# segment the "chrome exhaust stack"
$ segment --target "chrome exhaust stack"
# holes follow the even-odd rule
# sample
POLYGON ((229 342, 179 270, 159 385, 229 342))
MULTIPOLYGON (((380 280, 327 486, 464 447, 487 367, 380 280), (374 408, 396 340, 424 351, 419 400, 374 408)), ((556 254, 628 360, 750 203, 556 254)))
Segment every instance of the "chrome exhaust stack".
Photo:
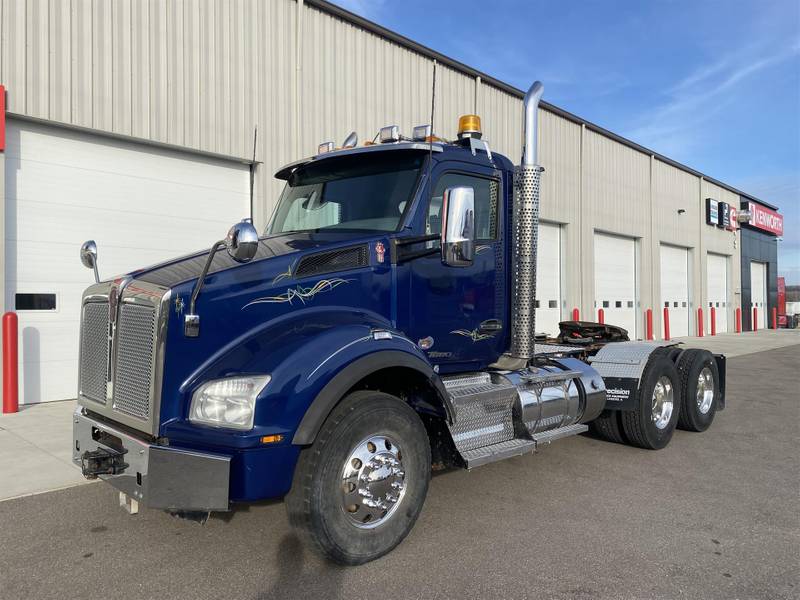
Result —
POLYGON ((544 88, 541 82, 535 81, 524 97, 524 144, 521 164, 515 168, 513 205, 512 312, 510 358, 526 362, 534 356, 535 326, 536 271, 539 220, 540 180, 542 169, 537 163, 538 109, 544 88))

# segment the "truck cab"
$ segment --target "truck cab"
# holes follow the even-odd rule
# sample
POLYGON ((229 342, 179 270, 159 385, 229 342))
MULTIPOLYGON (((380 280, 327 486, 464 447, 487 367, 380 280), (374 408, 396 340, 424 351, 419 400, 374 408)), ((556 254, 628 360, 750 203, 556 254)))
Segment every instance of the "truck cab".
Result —
MULTIPOLYGON (((200 518, 245 502, 285 496, 290 520, 327 558, 354 565, 388 553, 411 529, 424 501, 432 467, 472 467, 531 452, 557 439, 586 431, 590 424, 600 437, 655 449, 667 445, 678 422, 700 432, 724 404, 724 357, 686 351, 654 342, 625 341, 625 333, 584 323, 557 342, 535 342, 535 274, 540 168, 535 161, 535 118, 541 87, 533 86, 526 100, 526 146, 520 167, 488 147, 474 115, 463 119, 458 139, 450 142, 434 137, 428 127, 406 139, 393 127, 381 129, 380 142, 329 149, 281 168, 275 176, 287 182, 266 230, 259 233, 246 221, 233 226, 227 236, 209 249, 94 284, 83 293, 78 408, 74 416, 73 459, 87 477, 104 479, 119 490, 121 503, 132 513, 142 506, 200 518)), ((97 249, 88 242, 81 251, 84 264, 97 270, 97 249)))

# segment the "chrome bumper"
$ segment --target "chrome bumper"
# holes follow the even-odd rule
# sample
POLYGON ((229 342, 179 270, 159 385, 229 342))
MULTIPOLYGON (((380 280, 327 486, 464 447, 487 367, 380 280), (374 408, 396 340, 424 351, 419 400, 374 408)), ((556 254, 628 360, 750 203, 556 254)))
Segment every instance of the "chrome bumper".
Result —
POLYGON ((109 473, 100 473, 96 475, 143 506, 169 510, 200 511, 225 511, 229 509, 229 491, 230 457, 149 444, 120 430, 87 416, 80 406, 73 415, 73 461, 87 476, 87 463, 98 463, 97 455, 114 458, 114 466, 108 469, 109 473))

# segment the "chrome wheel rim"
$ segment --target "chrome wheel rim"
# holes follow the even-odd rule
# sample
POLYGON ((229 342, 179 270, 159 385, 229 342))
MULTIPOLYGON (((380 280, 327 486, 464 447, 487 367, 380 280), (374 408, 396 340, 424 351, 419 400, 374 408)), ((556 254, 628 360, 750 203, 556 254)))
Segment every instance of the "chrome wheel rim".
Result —
POLYGON ((661 376, 655 385, 652 397, 652 419, 655 425, 658 429, 662 429, 666 428, 670 421, 674 410, 674 394, 672 382, 667 376, 661 376))
POLYGON ((714 383, 712 371, 709 367, 704 367, 699 374, 698 379, 696 398, 698 409, 701 414, 707 414, 711 407, 714 397, 714 383))
POLYGON ((390 436, 374 435, 365 439, 353 448, 342 468, 341 481, 341 503, 343 511, 354 526, 365 529, 370 529, 385 523, 395 512, 402 501, 407 487, 401 447, 390 436))

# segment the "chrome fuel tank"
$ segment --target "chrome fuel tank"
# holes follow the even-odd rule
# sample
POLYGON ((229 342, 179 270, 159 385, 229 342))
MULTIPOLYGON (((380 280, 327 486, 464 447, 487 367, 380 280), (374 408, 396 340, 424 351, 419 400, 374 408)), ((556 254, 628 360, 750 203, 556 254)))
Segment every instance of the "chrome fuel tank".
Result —
POLYGON ((578 359, 569 358, 548 361, 533 367, 504 374, 505 378, 516 387, 518 396, 514 406, 514 422, 516 427, 525 429, 517 433, 530 435, 578 423, 586 423, 596 418, 603 409, 606 399, 606 390, 601 376, 591 367, 578 359))

